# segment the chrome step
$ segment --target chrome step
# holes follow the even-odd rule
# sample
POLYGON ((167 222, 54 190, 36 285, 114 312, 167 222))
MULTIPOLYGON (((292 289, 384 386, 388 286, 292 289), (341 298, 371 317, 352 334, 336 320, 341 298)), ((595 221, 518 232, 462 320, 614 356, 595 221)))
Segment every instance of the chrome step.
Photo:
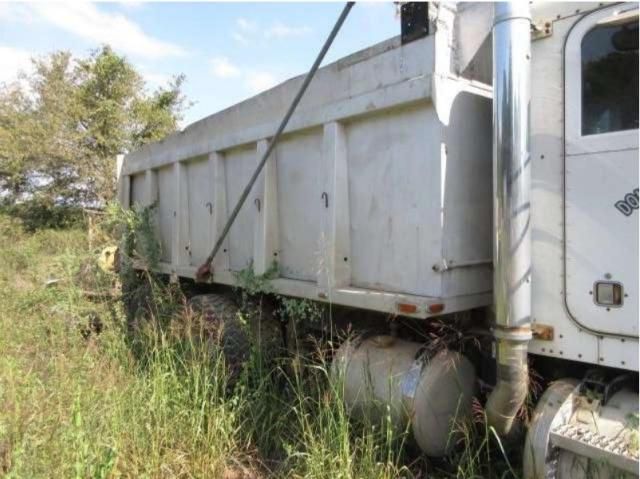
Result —
POLYGON ((639 467, 638 451, 633 449, 625 437, 611 437, 600 434, 589 429, 571 424, 566 424, 558 427, 550 432, 550 442, 556 447, 572 452, 577 455, 604 462, 615 468, 638 475, 639 467))

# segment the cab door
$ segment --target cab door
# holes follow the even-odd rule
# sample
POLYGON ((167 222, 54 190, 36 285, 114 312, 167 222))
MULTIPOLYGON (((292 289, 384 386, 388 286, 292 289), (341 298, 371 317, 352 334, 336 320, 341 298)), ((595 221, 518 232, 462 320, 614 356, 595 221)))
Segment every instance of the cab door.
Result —
POLYGON ((564 208, 565 230, 565 302, 570 315, 585 329, 604 334, 638 337, 638 146, 638 4, 621 4, 601 9, 585 16, 576 23, 570 32, 565 47, 565 169, 564 208))

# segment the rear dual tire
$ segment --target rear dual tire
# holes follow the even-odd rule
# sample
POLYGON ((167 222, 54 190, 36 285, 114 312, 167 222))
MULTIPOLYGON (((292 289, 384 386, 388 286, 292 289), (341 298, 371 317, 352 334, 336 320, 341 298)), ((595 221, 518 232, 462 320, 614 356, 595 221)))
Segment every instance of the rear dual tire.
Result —
POLYGON ((282 344, 282 336, 279 323, 269 309, 257 305, 248 311, 242 311, 229 295, 221 294, 204 294, 194 296, 189 300, 188 307, 193 317, 202 321, 202 331, 221 348, 227 366, 233 376, 237 375, 244 366, 250 359, 252 351, 256 352, 264 358, 272 358, 280 351, 282 344))

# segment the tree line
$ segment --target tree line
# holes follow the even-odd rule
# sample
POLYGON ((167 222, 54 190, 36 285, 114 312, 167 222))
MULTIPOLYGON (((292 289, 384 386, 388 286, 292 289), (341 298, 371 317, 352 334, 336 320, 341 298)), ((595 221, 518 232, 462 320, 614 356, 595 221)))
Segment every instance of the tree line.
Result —
POLYGON ((106 45, 81 58, 74 57, 67 51, 58 51, 32 60, 33 68, 30 73, 21 73, 19 81, 0 85, 0 197, 5 205, 36 201, 50 206, 101 207, 114 198, 116 186, 116 157, 176 131, 187 103, 181 89, 184 81, 184 75, 177 75, 166 85, 149 92, 142 76, 130 62, 106 45))

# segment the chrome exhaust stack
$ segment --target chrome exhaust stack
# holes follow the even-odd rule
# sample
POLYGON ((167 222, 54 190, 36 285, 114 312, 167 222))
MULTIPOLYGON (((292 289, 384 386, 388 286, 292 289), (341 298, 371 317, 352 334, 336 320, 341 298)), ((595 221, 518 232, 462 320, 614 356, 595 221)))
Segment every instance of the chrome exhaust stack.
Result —
POLYGON ((528 342, 531 338, 531 265, 530 196, 531 170, 529 148, 530 68, 530 30, 531 20, 528 2, 495 2, 493 33, 493 105, 494 237, 494 297, 496 320, 494 335, 496 340, 497 383, 488 400, 486 407, 489 424, 501 435, 508 436, 513 430, 516 415, 526 399, 529 379, 527 361, 528 342))

